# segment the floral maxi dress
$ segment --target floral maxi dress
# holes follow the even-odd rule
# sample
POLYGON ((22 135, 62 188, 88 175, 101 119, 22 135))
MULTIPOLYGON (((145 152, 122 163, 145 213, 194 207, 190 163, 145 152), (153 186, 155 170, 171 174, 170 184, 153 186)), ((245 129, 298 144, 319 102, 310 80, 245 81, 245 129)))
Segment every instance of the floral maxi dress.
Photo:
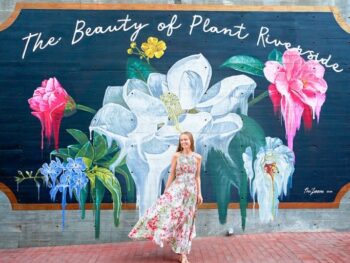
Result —
POLYGON ((183 253, 187 254, 190 252, 192 239, 196 236, 195 224, 194 223, 196 213, 197 191, 197 187, 195 178, 195 174, 197 169, 196 160, 194 153, 188 156, 180 153, 176 166, 176 175, 175 179, 164 193, 145 213, 139 220, 128 235, 130 238, 138 240, 143 239, 148 239, 153 241, 162 247, 164 241, 170 244, 174 253, 183 253))

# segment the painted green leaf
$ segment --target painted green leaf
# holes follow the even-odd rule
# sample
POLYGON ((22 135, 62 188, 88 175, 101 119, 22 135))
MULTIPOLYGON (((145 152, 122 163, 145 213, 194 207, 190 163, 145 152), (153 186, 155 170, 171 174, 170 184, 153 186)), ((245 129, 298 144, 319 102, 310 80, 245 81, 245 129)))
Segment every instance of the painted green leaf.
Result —
MULTIPOLYGON (((120 149, 115 141, 113 141, 111 145, 108 149, 106 154, 100 159, 95 161, 94 163, 99 166, 101 166, 107 168, 116 161, 119 156, 120 152, 120 149)), ((121 163, 120 165, 122 165, 121 163)))
POLYGON ((119 226, 119 222, 121 207, 121 188, 119 182, 111 171, 105 168, 101 167, 94 168, 94 172, 96 176, 96 183, 98 179, 108 190, 111 194, 113 202, 113 206, 114 222, 115 226, 119 226))
POLYGON ((83 161, 85 164, 88 170, 91 166, 92 166, 93 162, 94 161, 86 157, 82 157, 83 161))
POLYGON ((90 182, 90 184, 91 194, 93 191, 94 186, 95 188, 95 177, 96 177, 93 171, 94 170, 91 170, 86 173, 88 178, 90 182))
POLYGON ((273 49, 269 54, 268 56, 268 60, 271 61, 276 61, 280 63, 281 65, 282 63, 282 58, 283 54, 279 51, 277 49, 273 49))
POLYGON ((229 151, 231 158, 235 161, 237 165, 237 169, 235 172, 236 176, 240 177, 239 180, 240 182, 239 189, 241 217, 241 221, 242 229, 245 230, 246 220, 246 211, 248 203, 248 180, 246 172, 244 166, 242 155, 245 151, 249 145, 252 149, 254 158, 259 148, 265 144, 265 134, 263 130, 259 124, 253 119, 245 115, 240 115, 243 121, 243 126, 240 132, 238 132, 230 144, 229 151))
POLYGON ((126 157, 124 157, 119 165, 120 166, 126 165, 126 157))
POLYGON ((227 214, 228 206, 230 202, 231 193, 232 189, 232 185, 227 179, 227 177, 221 177, 216 186, 216 196, 217 200, 219 217, 219 221, 221 224, 225 224, 227 220, 227 214))
POLYGON ((75 144, 73 145, 69 145, 67 148, 69 157, 74 159, 82 147, 80 144, 75 144))
POLYGON ((79 202, 80 207, 81 211, 81 218, 84 219, 85 219, 85 205, 87 200, 88 192, 88 185, 85 186, 85 187, 81 189, 79 199, 79 201, 77 195, 76 190, 73 191, 75 199, 79 202))
POLYGON ((52 159, 52 156, 56 156, 62 159, 64 160, 62 161, 66 161, 69 156, 70 158, 68 151, 68 149, 62 148, 61 148, 57 150, 53 150, 50 154, 50 159, 52 159))
POLYGON ((134 78, 142 80, 145 82, 147 82, 147 81, 149 74, 156 71, 151 65, 144 61, 134 57, 129 57, 127 63, 127 70, 126 68, 127 74, 127 79, 131 79, 134 78))
POLYGON ((123 164, 123 165, 116 167, 115 172, 122 175, 125 179, 128 194, 133 195, 135 191, 135 188, 134 183, 129 170, 126 164, 123 164))
POLYGON ((86 135, 86 134, 79 130, 75 129, 67 129, 66 131, 76 139, 76 141, 81 145, 83 145, 90 140, 88 138, 86 135))
POLYGON ((88 140, 81 148, 78 153, 77 153, 75 157, 81 157, 86 158, 92 160, 94 160, 94 149, 92 145, 88 140))
MULTIPOLYGON (((101 159, 95 162, 95 164, 106 168, 109 168, 111 164, 113 164, 117 159, 119 157, 120 151, 114 153, 110 153, 106 155, 101 159)), ((120 165, 122 165, 121 163, 120 165)))
POLYGON ((81 208, 80 206, 82 214, 81 215, 82 219, 86 218, 85 217, 85 205, 87 200, 88 194, 88 190, 89 188, 87 184, 81 191, 80 194, 80 202, 81 208))
POLYGON ((218 207, 219 221, 221 224, 225 224, 227 220, 227 211, 230 201, 232 186, 234 185, 237 189, 239 184, 238 179, 233 173, 234 165, 230 164, 227 159, 222 152, 211 149, 208 155, 207 161, 206 165, 208 174, 212 180, 212 184, 215 188, 216 199, 218 207))
POLYGON ((105 156, 108 151, 108 147, 105 137, 95 132, 94 133, 93 141, 94 155, 94 161, 96 161, 100 159, 105 156))
POLYGON ((240 132, 238 132, 230 143, 229 148, 229 155, 231 159, 230 161, 223 153, 213 150, 209 152, 207 168, 214 180, 220 223, 223 224, 227 221, 227 211, 230 201, 232 185, 238 190, 239 196, 239 201, 241 213, 241 221, 242 229, 245 230, 246 218, 246 211, 248 203, 248 184, 247 175, 244 168, 242 156, 243 153, 248 146, 251 146, 255 155, 255 151, 265 144, 265 135, 260 125, 250 117, 244 115, 240 115, 243 121, 243 126, 240 132))
POLYGON ((222 67, 228 67, 238 71, 254 75, 263 77, 264 76, 263 69, 265 64, 258 59, 250 56, 242 55, 236 55, 238 56, 233 56, 226 60, 221 66, 222 67))
POLYGON ((119 151, 120 150, 118 144, 113 140, 111 145, 108 149, 108 153, 110 154, 111 153, 115 153, 119 151))
POLYGON ((236 152, 237 148, 233 147, 235 146, 239 146, 240 150, 239 154, 243 153, 246 149, 249 145, 250 146, 255 150, 259 150, 259 148, 265 145, 265 135, 264 131, 258 122, 248 116, 241 114, 240 115, 241 119, 242 117, 243 122, 243 126, 242 128, 231 142, 229 150, 230 155, 236 152), (240 142, 240 144, 232 145, 235 141, 240 142))
POLYGON ((94 212, 95 218, 95 238, 98 239, 100 234, 100 219, 101 205, 105 192, 105 187, 101 181, 97 178, 95 178, 95 186, 92 190, 91 194, 93 201, 94 212))

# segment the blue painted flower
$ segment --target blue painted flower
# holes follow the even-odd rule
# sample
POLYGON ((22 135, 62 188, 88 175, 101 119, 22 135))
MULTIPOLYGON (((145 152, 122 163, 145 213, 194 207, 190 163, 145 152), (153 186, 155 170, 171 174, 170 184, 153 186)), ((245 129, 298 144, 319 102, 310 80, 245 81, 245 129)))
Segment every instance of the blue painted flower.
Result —
POLYGON ((73 191, 75 191, 77 195, 79 204, 80 204, 80 198, 79 198, 81 190, 87 185, 88 181, 87 174, 83 171, 87 168, 81 157, 73 159, 69 158, 67 159, 68 163, 66 165, 63 163, 56 156, 56 160, 52 160, 50 164, 44 163, 40 171, 44 176, 44 179, 48 187, 51 188, 50 193, 51 200, 55 201, 57 193, 60 192, 62 193, 62 198, 61 202, 62 208, 62 227, 64 227, 65 217, 65 209, 67 202, 67 188, 71 199, 73 195, 73 191))
POLYGON ((79 157, 74 159, 70 158, 67 158, 68 163, 67 163, 66 167, 68 170, 72 170, 77 173, 77 172, 84 171, 86 168, 86 166, 81 157, 79 157))
POLYGON ((50 164, 51 164, 51 166, 55 169, 57 173, 61 173, 65 168, 65 164, 61 162, 61 160, 57 157, 56 156, 55 161, 52 160, 50 164))
POLYGON ((39 169, 40 173, 44 176, 44 178, 46 185, 50 186, 49 183, 49 177, 52 172, 53 172, 53 169, 46 163, 45 163, 41 166, 43 167, 39 169))
POLYGON ((62 198, 61 202, 62 210, 62 228, 64 228, 65 222, 65 208, 67 203, 66 200, 66 196, 68 185, 66 184, 62 184, 60 183, 56 185, 50 190, 50 196, 52 201, 55 201, 56 195, 58 192, 58 191, 62 193, 62 198))
POLYGON ((68 185, 67 184, 63 184, 59 183, 57 184, 53 187, 51 188, 50 193, 51 200, 54 202, 56 198, 57 193, 60 192, 62 193, 64 188, 68 188, 68 185))
MULTIPOLYGON (((70 170, 68 169, 64 171, 64 172, 60 177, 60 184, 67 186, 69 188, 69 192, 70 198, 72 198, 73 190, 73 189, 75 178, 77 174, 74 170, 70 170)), ((80 169, 79 171, 78 169, 79 173, 81 173, 80 169)))
POLYGON ((40 169, 39 168, 40 172, 44 177, 45 182, 50 188, 55 186, 57 179, 57 177, 61 174, 64 169, 64 164, 62 164, 60 160, 56 157, 56 161, 52 160, 51 160, 50 164, 44 163, 40 169))
POLYGON ((79 206, 80 204, 80 194, 82 189, 87 185, 88 181, 89 181, 87 176, 86 173, 82 172, 78 173, 76 173, 73 179, 73 190, 75 191, 78 198, 79 206))

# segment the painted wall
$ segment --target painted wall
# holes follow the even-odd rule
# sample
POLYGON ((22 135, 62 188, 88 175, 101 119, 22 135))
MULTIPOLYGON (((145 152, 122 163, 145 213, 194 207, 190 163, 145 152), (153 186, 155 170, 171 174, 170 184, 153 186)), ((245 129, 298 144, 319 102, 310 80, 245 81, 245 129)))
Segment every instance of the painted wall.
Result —
POLYGON ((55 244, 125 240, 127 231, 161 193, 167 178, 170 160, 175 150, 179 133, 187 129, 195 135, 197 151, 203 155, 202 190, 205 202, 198 218, 200 233, 220 234, 233 226, 236 232, 321 230, 330 229, 349 229, 348 223, 339 224, 348 214, 349 165, 348 126, 345 121, 350 113, 347 109, 349 68, 349 28, 339 14, 328 8, 265 8, 263 13, 254 7, 160 6, 156 9, 147 7, 112 6, 96 11, 94 6, 66 5, 60 5, 25 7, 18 17, 6 20, 0 33, 1 73, 1 137, 0 184, 2 192, 3 228, 6 238, 17 232, 6 246, 30 246, 31 231, 38 233, 32 245, 55 244), (95 208, 97 213, 75 211, 78 207, 78 200, 80 207, 95 208), (36 210, 46 210, 44 220, 41 212, 36 210), (113 227, 113 231, 104 227, 109 224, 113 227), (81 236, 74 241, 68 237, 81 236), (101 239, 93 241, 93 235, 101 239))
POLYGON ((35 3, 42 2, 65 3, 131 3, 140 4, 144 3, 161 4, 197 4, 201 5, 205 4, 228 5, 243 5, 262 6, 266 5, 273 6, 334 6, 338 8, 343 19, 350 25, 350 3, 346 0, 302 0, 285 1, 273 0, 252 0, 248 1, 216 0, 202 1, 204 0, 171 0, 155 1, 123 0, 114 1, 110 0, 82 0, 78 1, 74 0, 65 0, 49 1, 25 0, 21 1, 13 0, 3 0, 0 4, 0 22, 5 21, 11 14, 15 8, 17 2, 35 3))

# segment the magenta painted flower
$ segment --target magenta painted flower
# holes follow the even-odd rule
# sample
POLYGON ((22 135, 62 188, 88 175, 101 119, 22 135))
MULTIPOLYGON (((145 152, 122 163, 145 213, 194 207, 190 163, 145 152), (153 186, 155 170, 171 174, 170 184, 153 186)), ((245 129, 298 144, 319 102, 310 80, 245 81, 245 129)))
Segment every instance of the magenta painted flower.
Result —
POLYGON ((41 142, 41 149, 43 149, 44 143, 44 135, 49 142, 53 135, 54 139, 54 144, 56 149, 58 149, 59 141, 59 134, 60 124, 64 114, 67 103, 72 101, 71 97, 68 94, 55 77, 54 77, 47 80, 43 80, 41 86, 37 88, 34 92, 33 97, 28 100, 29 105, 32 110, 32 114, 40 120, 42 129, 41 132, 42 137, 41 142))
POLYGON ((302 117, 306 128, 312 128, 312 121, 315 117, 319 120, 321 108, 326 98, 327 82, 323 79, 325 68, 316 61, 305 61, 300 55, 297 49, 291 49, 284 52, 282 59, 283 65, 275 61, 268 61, 265 63, 264 74, 268 81, 272 83, 269 87, 269 94, 273 104, 275 112, 281 111, 284 121, 289 148, 293 150, 293 140, 296 134, 296 132, 300 127, 302 117))

